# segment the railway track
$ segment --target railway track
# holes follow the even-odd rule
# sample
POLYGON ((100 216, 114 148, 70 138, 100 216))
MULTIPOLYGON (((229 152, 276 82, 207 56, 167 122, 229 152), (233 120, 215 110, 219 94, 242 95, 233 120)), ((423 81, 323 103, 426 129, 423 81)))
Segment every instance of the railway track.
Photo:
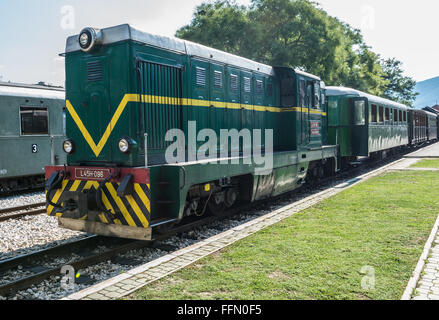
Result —
MULTIPOLYGON (((273 202, 279 201, 295 201, 299 198, 313 194, 340 182, 340 180, 349 179, 375 169, 402 158, 406 153, 414 151, 410 150, 389 157, 383 160, 370 160, 362 166, 352 168, 341 172, 335 176, 322 179, 316 184, 306 185, 294 192, 274 198, 253 203, 238 206, 228 211, 220 218, 212 216, 206 216, 196 219, 190 217, 182 224, 169 229, 153 232, 153 241, 143 241, 111 238, 93 235, 80 240, 21 256, 0 261, 0 296, 9 296, 19 291, 30 287, 54 276, 60 276, 62 267, 67 263, 53 263, 54 260, 74 255, 77 257, 67 264, 78 270, 112 259, 128 251, 147 247, 160 248, 160 241, 177 234, 182 234, 195 228, 225 219, 240 212, 246 212, 256 208, 262 210, 268 203, 268 209, 273 202), (5 281, 13 271, 22 273, 23 277, 9 281, 5 281), (93 251, 101 245, 106 248, 98 252, 93 251)), ((34 208, 41 204, 18 207, 23 210, 34 208)), ((6 213, 18 208, 0 209, 0 213, 6 213)), ((170 251, 164 247, 163 251, 170 251)))
POLYGON ((12 207, 4 209, 0 209, 0 222, 12 219, 17 219, 26 216, 30 216, 42 214, 46 212, 46 204, 45 202, 42 202, 38 203, 26 205, 16 207, 12 207))

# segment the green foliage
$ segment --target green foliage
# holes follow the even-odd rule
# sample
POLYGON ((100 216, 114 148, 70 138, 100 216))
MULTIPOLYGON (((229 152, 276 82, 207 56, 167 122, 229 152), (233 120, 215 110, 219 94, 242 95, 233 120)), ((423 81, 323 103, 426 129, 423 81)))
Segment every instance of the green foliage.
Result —
POLYGON ((197 7, 191 23, 177 31, 176 36, 274 66, 291 66, 318 75, 329 85, 339 85, 348 86, 377 95, 393 92, 398 99, 403 98, 410 102, 410 86, 406 83, 394 82, 380 60, 380 56, 374 53, 364 42, 360 31, 330 16, 315 3, 308 0, 252 0, 250 7, 241 6, 230 0, 216 0, 218 1, 204 3, 197 7))
POLYGON ((402 68, 401 69, 402 62, 397 60, 395 57, 391 59, 387 59, 382 61, 382 67, 385 74, 384 78, 389 82, 385 89, 384 93, 384 97, 407 105, 412 106, 415 100, 418 93, 413 91, 416 85, 416 81, 409 77, 404 76, 402 68))

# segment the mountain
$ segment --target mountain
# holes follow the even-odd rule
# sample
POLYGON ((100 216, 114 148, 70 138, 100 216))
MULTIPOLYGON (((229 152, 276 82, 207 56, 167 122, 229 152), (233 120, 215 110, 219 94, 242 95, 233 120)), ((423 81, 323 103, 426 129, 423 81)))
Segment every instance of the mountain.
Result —
POLYGON ((414 90, 419 93, 415 102, 414 103, 415 108, 420 109, 427 106, 432 106, 439 103, 439 76, 434 78, 430 79, 424 81, 418 82, 414 90))

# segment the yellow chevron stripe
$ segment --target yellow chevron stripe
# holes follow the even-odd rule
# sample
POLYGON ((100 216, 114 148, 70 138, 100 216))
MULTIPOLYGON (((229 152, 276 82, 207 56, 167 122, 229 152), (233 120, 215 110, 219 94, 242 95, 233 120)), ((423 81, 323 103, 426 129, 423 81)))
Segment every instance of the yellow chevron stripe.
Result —
MULTIPOLYGON (((134 184, 134 187, 136 192, 144 204, 149 213, 150 212, 151 212, 150 206, 150 202, 148 198, 139 184, 134 184)), ((150 186, 148 183, 148 188, 150 188, 150 186)))
POLYGON ((147 220, 139 207, 132 196, 131 195, 127 195, 126 198, 133 209, 133 210, 141 222, 143 226, 143 227, 147 228, 149 225, 148 221, 147 220))
POLYGON ((108 224, 109 222, 106 218, 104 214, 102 213, 98 215, 98 216, 101 221, 102 222, 108 224))
MULTIPOLYGON (((62 188, 57 190, 57 191, 51 201, 55 204, 56 204, 68 183, 70 181, 66 180, 63 180, 62 183, 62 188)), ((49 205, 47 209, 48 214, 50 215, 52 212, 54 208, 53 206, 49 205)))
MULTIPOLYGON (((112 206, 107 197, 104 192, 103 194, 102 192, 102 201, 107 210, 110 210, 114 215, 116 211, 115 210, 112 206)), ((115 219, 114 222, 116 224, 122 224, 120 220, 119 219, 115 219)))
POLYGON ((78 188, 81 182, 80 180, 75 180, 71 188, 70 187, 70 191, 74 192, 77 191, 78 188))
POLYGON ((111 183, 108 183, 106 186, 111 195, 118 206, 123 215, 129 226, 136 226, 136 225, 125 206, 118 196, 117 195, 116 191, 111 183))
POLYGON ((268 106, 250 105, 217 101, 212 101, 195 99, 179 98, 172 98, 161 96, 130 94, 125 94, 99 142, 96 146, 96 144, 69 100, 66 100, 66 107, 79 129, 85 139, 97 158, 102 151, 108 139, 116 125, 126 106, 130 102, 134 102, 155 103, 169 105, 175 105, 205 107, 213 106, 217 108, 246 109, 248 110, 278 112, 309 112, 313 114, 320 114, 324 116, 328 115, 324 112, 316 110, 310 110, 307 108, 283 108, 268 106))

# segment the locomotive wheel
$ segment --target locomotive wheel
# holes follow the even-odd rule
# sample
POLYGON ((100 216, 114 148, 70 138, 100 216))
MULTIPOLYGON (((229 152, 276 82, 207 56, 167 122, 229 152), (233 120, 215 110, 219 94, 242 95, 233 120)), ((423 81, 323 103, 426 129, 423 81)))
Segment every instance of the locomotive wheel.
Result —
POLYGON ((208 203, 208 209, 211 215, 219 217, 223 215, 226 209, 226 206, 223 200, 224 199, 219 199, 216 197, 212 197, 208 203))

